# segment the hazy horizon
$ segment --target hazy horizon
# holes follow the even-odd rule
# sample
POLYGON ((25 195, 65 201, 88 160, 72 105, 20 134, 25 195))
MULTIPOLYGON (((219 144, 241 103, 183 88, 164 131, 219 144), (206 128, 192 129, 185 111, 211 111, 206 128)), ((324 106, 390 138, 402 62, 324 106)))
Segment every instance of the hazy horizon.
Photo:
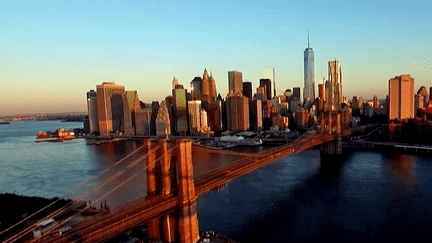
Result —
POLYGON ((400 0, 379 2, 297 1, 224 1, 212 2, 192 1, 152 3, 130 1, 118 2, 86 2, 82 1, 66 2, 3 1, 0 30, 0 71, 2 87, 0 91, 0 116, 19 114, 86 111, 86 92, 105 82, 112 81, 125 86, 126 90, 137 90, 140 100, 146 103, 156 100, 160 101, 171 94, 171 81, 174 76, 187 88, 194 77, 201 76, 204 68, 213 73, 219 94, 226 96, 228 71, 237 70, 243 72, 243 81, 251 81, 255 93, 260 78, 267 77, 269 69, 275 68, 277 94, 282 94, 286 88, 300 87, 303 91, 303 52, 307 45, 307 32, 310 31, 310 46, 315 51, 315 90, 323 75, 327 79, 327 62, 336 59, 340 61, 343 78, 342 82, 344 95, 350 99, 355 95, 369 100, 375 95, 382 100, 388 94, 388 79, 406 73, 415 79, 415 92, 422 86, 432 87, 431 64, 432 17, 430 1, 418 2, 400 0))

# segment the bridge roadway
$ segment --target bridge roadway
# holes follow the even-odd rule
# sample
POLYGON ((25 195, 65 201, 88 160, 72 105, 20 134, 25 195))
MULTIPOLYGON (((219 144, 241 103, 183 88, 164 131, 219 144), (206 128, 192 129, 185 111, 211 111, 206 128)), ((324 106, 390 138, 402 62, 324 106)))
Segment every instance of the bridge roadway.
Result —
MULTIPOLYGON (((73 227, 73 231, 67 234, 59 235, 54 232, 43 237, 42 242, 59 242, 72 241, 80 239, 84 242, 98 242, 106 240, 125 231, 127 229, 145 222, 151 219, 179 209, 179 201, 177 196, 173 195, 167 196, 159 196, 151 200, 143 198, 121 208, 117 209, 106 215, 99 215, 93 219, 82 222, 73 227)), ((218 188, 237 178, 286 156, 303 151, 318 145, 335 140, 337 136, 330 134, 317 134, 302 137, 294 142, 267 150, 244 158, 232 163, 213 170, 195 179, 195 188, 197 196, 213 189, 218 188)), ((341 136, 346 136, 351 134, 351 130, 344 130, 341 136)))

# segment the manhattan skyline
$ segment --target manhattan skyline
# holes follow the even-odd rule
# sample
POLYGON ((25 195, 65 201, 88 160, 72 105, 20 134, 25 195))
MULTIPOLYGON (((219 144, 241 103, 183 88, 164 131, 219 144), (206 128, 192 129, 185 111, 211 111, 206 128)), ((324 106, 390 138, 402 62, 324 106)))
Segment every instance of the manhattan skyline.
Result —
POLYGON ((430 58, 432 34, 431 2, 396 1, 351 3, 330 1, 320 2, 277 2, 240 1, 215 3, 190 1, 184 2, 144 3, 128 1, 123 2, 91 3, 76 1, 69 3, 49 1, 40 3, 28 1, 23 2, 5 1, 0 4, 4 13, 0 18, 0 75, 2 87, 0 91, 0 115, 27 113, 70 111, 86 111, 85 92, 93 88, 95 84, 112 81, 125 86, 127 90, 136 90, 143 102, 160 101, 171 93, 171 84, 173 76, 187 88, 194 77, 199 76, 205 68, 213 74, 218 92, 225 98, 228 90, 228 71, 236 70, 243 73, 243 80, 252 82, 254 91, 258 86, 260 78, 273 78, 267 75, 268 68, 275 68, 277 94, 282 94, 286 88, 303 87, 303 56, 308 29, 315 54, 315 85, 322 83, 322 76, 327 77, 327 62, 336 59, 340 61, 344 75, 343 94, 350 99, 355 95, 370 99, 375 95, 383 99, 388 93, 388 80, 396 75, 409 74, 415 79, 415 91, 422 86, 432 87, 430 58))

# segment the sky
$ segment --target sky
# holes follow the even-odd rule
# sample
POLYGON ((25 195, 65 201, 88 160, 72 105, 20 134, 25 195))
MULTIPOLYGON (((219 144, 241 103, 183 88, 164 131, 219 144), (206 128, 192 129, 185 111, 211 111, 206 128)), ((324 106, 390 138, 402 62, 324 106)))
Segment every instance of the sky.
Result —
POLYGON ((344 95, 350 99, 355 95, 368 99, 375 95, 384 99, 388 92, 388 79, 401 74, 410 74, 415 80, 415 91, 422 86, 432 87, 431 51, 432 47, 432 0, 344 1, 309 1, 305 0, 283 1, 119 1, 16 1, 2 0, 0 6, 0 115, 86 111, 86 92, 105 82, 114 82, 124 85, 127 90, 136 90, 142 102, 160 101, 171 94, 171 83, 174 76, 188 89, 194 77, 201 76, 205 68, 212 73, 216 81, 217 91, 226 97, 228 86, 228 71, 237 70, 243 72, 243 80, 252 82, 254 92, 259 84, 259 79, 267 77, 270 69, 274 68, 277 93, 282 94, 287 88, 304 87, 303 53, 307 45, 308 30, 310 34, 310 46, 315 51, 315 81, 316 85, 328 76, 327 62, 336 59, 340 61, 343 75, 342 83, 344 95))

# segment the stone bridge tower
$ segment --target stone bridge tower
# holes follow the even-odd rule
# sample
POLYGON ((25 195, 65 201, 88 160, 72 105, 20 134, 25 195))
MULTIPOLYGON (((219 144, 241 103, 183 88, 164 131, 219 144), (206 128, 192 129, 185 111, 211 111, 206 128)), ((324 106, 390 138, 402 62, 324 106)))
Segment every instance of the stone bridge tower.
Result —
POLYGON ((196 243, 199 239, 199 233, 196 206, 197 199, 195 191, 192 162, 192 144, 191 140, 183 139, 176 140, 176 155, 172 157, 168 146, 168 142, 164 138, 157 141, 159 149, 155 149, 151 140, 145 140, 145 146, 148 154, 147 161, 147 199, 152 199, 159 196, 168 196, 173 194, 178 195, 179 205, 178 211, 168 213, 158 218, 154 218, 147 222, 148 232, 148 237, 153 240, 161 239, 165 242, 192 243, 196 243), (159 155, 160 159, 160 163, 156 162, 155 155, 159 155))

